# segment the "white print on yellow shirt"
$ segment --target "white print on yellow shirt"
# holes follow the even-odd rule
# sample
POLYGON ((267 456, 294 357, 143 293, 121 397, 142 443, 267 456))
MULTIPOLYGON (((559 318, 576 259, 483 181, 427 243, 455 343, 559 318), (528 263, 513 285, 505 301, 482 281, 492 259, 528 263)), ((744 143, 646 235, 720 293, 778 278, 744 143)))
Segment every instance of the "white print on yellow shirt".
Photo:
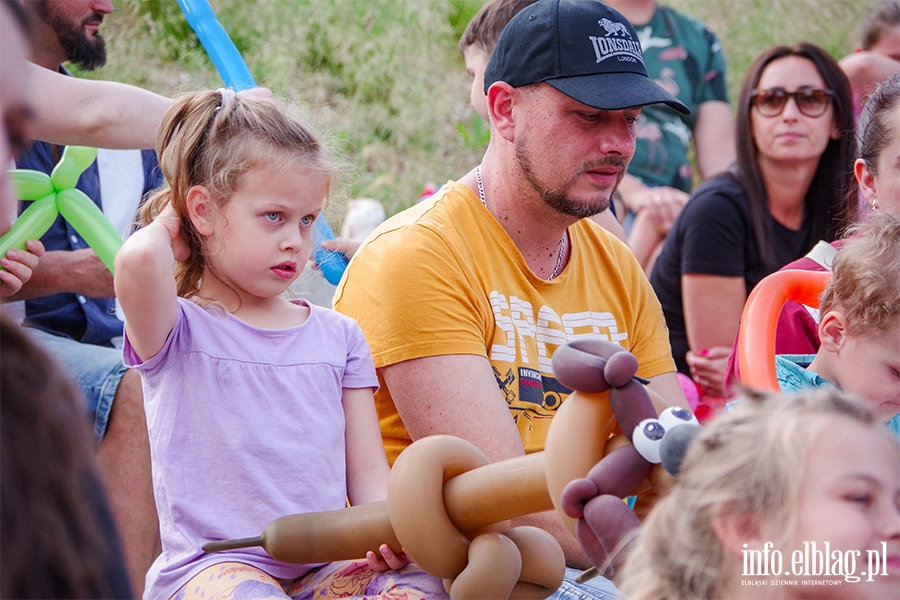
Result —
POLYGON ((529 346, 536 347, 538 369, 543 373, 552 374, 551 357, 546 348, 560 346, 577 337, 588 334, 598 335, 607 341, 620 344, 629 338, 627 332, 620 332, 614 316, 608 312, 584 311, 559 315, 551 307, 544 305, 539 309, 537 319, 531 303, 515 296, 508 298, 495 290, 489 296, 497 328, 504 332, 495 336, 491 349, 490 361, 495 362, 507 362, 525 364, 534 364, 528 350, 529 346))

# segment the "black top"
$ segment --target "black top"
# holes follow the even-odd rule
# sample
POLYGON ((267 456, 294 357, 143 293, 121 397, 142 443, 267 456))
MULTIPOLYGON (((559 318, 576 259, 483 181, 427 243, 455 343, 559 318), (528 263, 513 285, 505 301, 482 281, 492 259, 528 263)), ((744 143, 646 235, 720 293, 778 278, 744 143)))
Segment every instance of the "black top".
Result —
POLYGON ((774 242, 773 255, 775 264, 768 268, 759 256, 749 213, 749 199, 734 175, 726 173, 710 179, 694 192, 677 219, 653 268, 650 281, 662 305, 668 327, 673 356, 679 371, 689 375, 685 356, 689 348, 687 341, 682 300, 681 276, 686 273, 745 278, 747 295, 760 280, 790 262, 803 256, 813 244, 807 223, 799 232, 786 228, 769 215, 769 219, 774 242))

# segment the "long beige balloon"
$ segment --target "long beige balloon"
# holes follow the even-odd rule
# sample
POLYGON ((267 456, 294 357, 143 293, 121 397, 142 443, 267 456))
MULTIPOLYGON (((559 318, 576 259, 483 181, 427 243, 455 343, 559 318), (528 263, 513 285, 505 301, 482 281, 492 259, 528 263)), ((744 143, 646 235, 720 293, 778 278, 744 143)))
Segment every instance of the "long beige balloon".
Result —
POLYGON ((445 580, 452 599, 480 597, 474 590, 510 589, 511 597, 527 599, 547 598, 561 585, 565 570, 564 554, 554 538, 540 529, 525 527, 509 529, 508 519, 554 508, 547 491, 543 452, 491 464, 477 447, 457 437, 438 435, 421 439, 405 450, 393 465, 387 501, 332 511, 291 515, 270 522, 260 537, 209 543, 202 548, 210 552, 257 545, 275 559, 297 563, 315 563, 358 558, 386 543, 397 552, 402 548, 419 567, 445 580), (484 535, 489 536, 472 548, 473 541, 484 535))

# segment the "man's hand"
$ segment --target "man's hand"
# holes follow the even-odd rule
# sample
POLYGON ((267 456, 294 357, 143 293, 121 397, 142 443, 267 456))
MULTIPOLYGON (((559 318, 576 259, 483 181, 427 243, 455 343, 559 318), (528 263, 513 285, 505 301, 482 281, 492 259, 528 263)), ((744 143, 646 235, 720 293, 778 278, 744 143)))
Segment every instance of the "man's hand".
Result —
POLYGON ((14 301, 38 298, 60 293, 72 293, 94 298, 107 298, 114 297, 113 278, 111 273, 92 249, 48 251, 41 257, 33 271, 32 276, 10 300, 14 301))
MULTIPOLYGON (((59 266, 66 268, 67 272, 58 273, 57 278, 63 282, 64 291, 68 291, 91 298, 109 298, 115 296, 113 284, 113 275, 92 249, 82 249, 61 253, 68 255, 59 266)), ((52 252, 47 255, 59 254, 56 252, 52 252)))

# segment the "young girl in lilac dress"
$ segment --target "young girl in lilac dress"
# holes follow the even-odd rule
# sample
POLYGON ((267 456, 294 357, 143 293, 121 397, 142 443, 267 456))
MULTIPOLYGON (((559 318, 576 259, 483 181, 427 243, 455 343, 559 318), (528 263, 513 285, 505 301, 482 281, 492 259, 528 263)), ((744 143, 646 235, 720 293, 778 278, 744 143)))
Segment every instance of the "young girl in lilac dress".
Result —
POLYGON ((274 103, 222 90, 190 94, 176 101, 162 122, 158 147, 160 166, 169 185, 146 204, 141 220, 148 224, 129 238, 116 258, 116 293, 126 316, 125 363, 141 372, 150 439, 155 497, 160 518, 162 553, 148 573, 145 598, 327 598, 331 597, 402 598, 446 597, 440 581, 422 572, 384 545, 365 560, 319 565, 290 564, 272 559, 260 547, 208 554, 200 549, 208 541, 257 536, 270 521, 289 514, 332 510, 386 499, 389 471, 378 427, 372 392, 378 385, 369 348, 356 322, 330 310, 281 297, 308 261, 315 217, 320 215, 336 166, 312 132, 274 103))

